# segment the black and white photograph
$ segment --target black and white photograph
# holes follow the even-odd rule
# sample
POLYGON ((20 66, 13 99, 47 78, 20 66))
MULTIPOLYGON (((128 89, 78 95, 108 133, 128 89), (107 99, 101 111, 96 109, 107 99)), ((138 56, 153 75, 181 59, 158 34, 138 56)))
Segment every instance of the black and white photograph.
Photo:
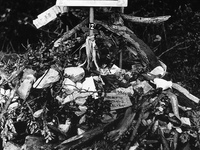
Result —
POLYGON ((0 0, 0 150, 200 150, 200 0, 79 0, 0 0))

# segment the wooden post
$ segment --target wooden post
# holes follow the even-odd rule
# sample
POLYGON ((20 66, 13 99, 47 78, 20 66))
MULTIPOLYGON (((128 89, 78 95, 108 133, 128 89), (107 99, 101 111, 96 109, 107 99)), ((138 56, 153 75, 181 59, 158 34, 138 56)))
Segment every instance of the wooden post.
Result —
MULTIPOLYGON (((122 68, 123 62, 123 54, 122 49, 120 53, 119 63, 119 67, 122 68)), ((123 15, 124 11, 124 7, 121 7, 121 12, 123 15)))
MULTIPOLYGON (((63 11, 64 13, 68 13, 69 12, 69 8, 66 6, 64 6, 63 11)), ((66 26, 66 32, 70 31, 69 30, 69 28, 67 24, 66 26)))

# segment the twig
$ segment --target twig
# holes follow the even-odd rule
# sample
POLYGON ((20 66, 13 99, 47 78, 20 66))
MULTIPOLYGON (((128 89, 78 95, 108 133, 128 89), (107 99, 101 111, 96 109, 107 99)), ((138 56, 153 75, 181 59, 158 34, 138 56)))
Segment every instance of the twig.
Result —
POLYGON ((32 109, 26 100, 25 103, 29 109, 32 115, 32 117, 34 113, 32 109))
POLYGON ((182 42, 180 43, 179 43, 173 46, 160 54, 158 57, 159 58, 163 55, 168 52, 181 45, 185 43, 186 42, 182 42))
POLYGON ((165 137, 164 136, 163 132, 160 127, 158 129, 159 135, 161 139, 164 149, 165 150, 170 150, 169 146, 165 137))
POLYGON ((136 114, 133 111, 131 107, 129 107, 126 111, 124 116, 122 120, 120 122, 117 127, 118 128, 114 130, 109 133, 108 136, 112 141, 118 141, 122 135, 124 135, 126 132, 130 127, 134 119, 136 114))
POLYGON ((90 130, 80 135, 74 137, 78 137, 78 139, 74 140, 75 138, 73 137, 69 139, 66 140, 60 144, 55 147, 54 149, 59 150, 64 150, 69 149, 71 150, 76 149, 80 149, 80 146, 91 140, 93 140, 97 137, 101 136, 103 133, 107 132, 110 127, 113 126, 113 125, 118 119, 115 120, 107 124, 105 124, 103 125, 90 130))
POLYGON ((178 142, 178 138, 179 134, 175 129, 173 140, 173 150, 176 150, 177 148, 178 142))
POLYGON ((76 31, 80 30, 80 28, 84 26, 84 25, 88 23, 88 18, 87 18, 84 20, 79 24, 69 31, 63 34, 63 36, 58 39, 54 44, 54 47, 58 47, 60 44, 61 43, 69 38, 75 33, 76 33, 76 31))
POLYGON ((16 52, 11 41, 9 43, 11 47, 13 52, 16 52))
POLYGON ((145 112, 154 106, 156 106, 159 100, 163 98, 164 94, 160 94, 156 99, 157 100, 155 100, 151 103, 147 105, 147 101, 149 100, 146 100, 146 101, 142 103, 140 107, 139 106, 137 107, 141 108, 141 110, 138 120, 132 133, 129 141, 125 149, 125 150, 129 150, 130 147, 132 142, 134 139, 137 133, 139 127, 141 123, 144 113, 145 112))

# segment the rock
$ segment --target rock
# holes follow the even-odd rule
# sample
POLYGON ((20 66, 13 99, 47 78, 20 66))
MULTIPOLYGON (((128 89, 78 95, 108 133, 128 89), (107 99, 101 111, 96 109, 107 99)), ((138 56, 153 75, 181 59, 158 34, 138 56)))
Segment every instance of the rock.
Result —
POLYGON ((69 78, 70 79, 74 82, 76 83, 77 81, 81 81, 85 75, 85 72, 83 68, 79 67, 67 67, 69 68, 65 68, 64 72, 64 76, 69 78))
POLYGON ((66 94, 71 94, 77 89, 76 85, 73 81, 68 78, 65 78, 62 84, 63 89, 64 89, 66 94))
POLYGON ((44 141, 46 140, 42 137, 34 136, 27 136, 25 140, 25 142, 21 149, 22 150, 52 150, 54 146, 54 145, 49 143, 49 144, 44 141))
POLYGON ((50 86, 54 83, 58 81, 60 79, 59 72, 52 68, 48 69, 50 70, 45 71, 45 73, 33 84, 33 88, 40 89, 45 88, 50 86))
POLYGON ((22 98, 24 100, 27 98, 30 92, 30 90, 32 87, 33 82, 37 79, 34 77, 35 71, 34 71, 31 69, 26 69, 24 72, 22 79, 22 81, 17 91, 21 99, 22 98))
POLYGON ((58 127, 59 130, 64 133, 67 133, 70 127, 71 123, 71 122, 68 118, 65 122, 65 124, 59 124, 58 127))
POLYGON ((38 118, 43 114, 44 110, 45 109, 39 109, 41 110, 36 110, 38 111, 34 112, 33 116, 34 118, 38 118))
POLYGON ((7 142, 3 150, 20 150, 22 148, 20 146, 11 142, 7 142))

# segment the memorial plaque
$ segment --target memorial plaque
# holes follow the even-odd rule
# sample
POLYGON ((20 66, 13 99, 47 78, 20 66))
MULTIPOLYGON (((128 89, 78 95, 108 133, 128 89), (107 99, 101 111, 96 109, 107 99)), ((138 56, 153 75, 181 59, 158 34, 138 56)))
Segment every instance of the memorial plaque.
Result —
POLYGON ((77 6, 86 7, 84 6, 91 7, 127 7, 128 1, 129 0, 57 0, 56 3, 56 5, 61 6, 77 6))

